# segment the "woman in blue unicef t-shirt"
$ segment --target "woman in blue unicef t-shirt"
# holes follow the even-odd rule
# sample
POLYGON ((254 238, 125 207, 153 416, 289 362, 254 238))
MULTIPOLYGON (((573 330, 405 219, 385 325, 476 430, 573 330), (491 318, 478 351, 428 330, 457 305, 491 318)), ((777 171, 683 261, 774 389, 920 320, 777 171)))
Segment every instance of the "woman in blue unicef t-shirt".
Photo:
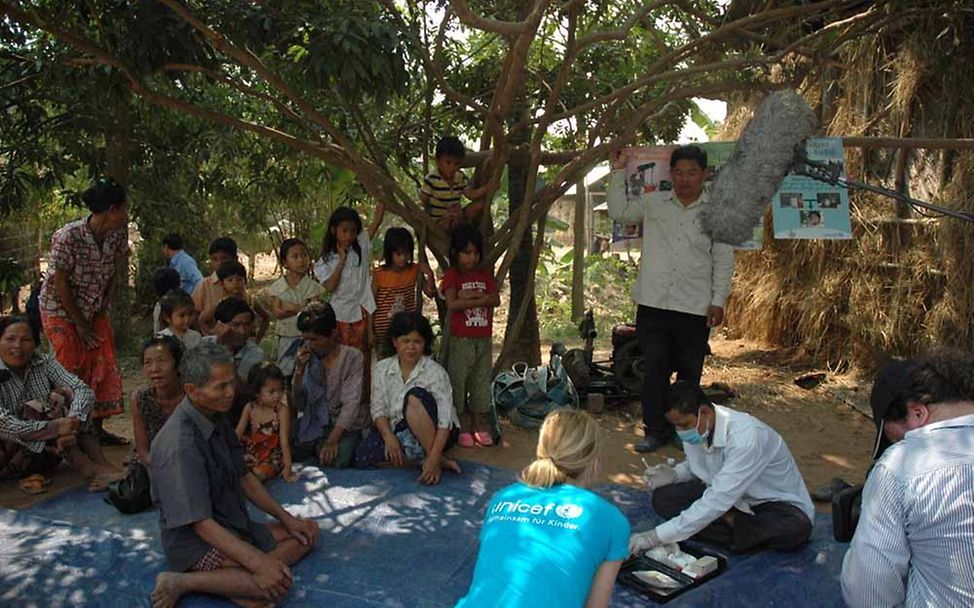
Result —
POLYGON ((549 415, 541 427, 535 460, 521 473, 522 482, 507 487, 493 497, 486 510, 480 538, 480 549, 470 591, 456 606, 466 608, 475 607, 536 608, 605 607, 609 605, 615 579, 622 561, 628 556, 629 523, 616 507, 586 488, 600 476, 600 457, 603 440, 599 424, 586 411, 560 410, 549 415))

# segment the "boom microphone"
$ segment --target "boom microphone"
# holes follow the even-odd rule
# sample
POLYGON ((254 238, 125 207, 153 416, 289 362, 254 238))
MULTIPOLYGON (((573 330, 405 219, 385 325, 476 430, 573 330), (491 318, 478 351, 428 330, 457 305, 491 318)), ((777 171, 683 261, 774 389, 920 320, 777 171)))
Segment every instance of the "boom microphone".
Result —
POLYGON ((709 204, 701 212, 702 229, 715 241, 739 245, 750 239, 768 204, 793 164, 795 147, 811 135, 815 127, 815 119, 811 108, 798 93, 789 90, 772 93, 761 103, 752 119, 746 126, 729 160, 723 166, 709 189, 709 204))

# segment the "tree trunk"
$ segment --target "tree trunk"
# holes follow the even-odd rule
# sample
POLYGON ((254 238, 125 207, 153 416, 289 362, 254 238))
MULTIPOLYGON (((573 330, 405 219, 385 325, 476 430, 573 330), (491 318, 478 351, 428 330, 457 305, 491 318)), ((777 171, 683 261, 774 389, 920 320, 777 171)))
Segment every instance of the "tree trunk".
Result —
POLYGON ((572 319, 576 322, 580 321, 584 314, 585 303, 584 290, 584 268, 586 240, 587 192, 584 173, 576 183, 576 192, 573 227, 572 302, 572 319))
MULTIPOLYGON (((510 295, 507 331, 512 331, 520 307, 527 298, 528 308, 522 329, 511 342, 510 347, 497 367, 503 369, 516 362, 524 361, 533 366, 540 364, 540 338, 534 289, 529 294, 527 290, 532 265, 533 243, 532 229, 528 227, 520 243, 512 243, 511 247, 518 247, 518 252, 514 259, 509 272, 510 295)), ((511 162, 508 166, 509 213, 513 217, 523 202, 527 186, 534 188, 534 184, 527 185, 528 164, 521 162, 511 162)), ((519 145, 527 142, 531 136, 527 130, 519 133, 512 133, 510 139, 511 145, 519 145)), ((521 111, 514 114, 520 118, 521 111)))
MULTIPOLYGON (((106 128, 106 160, 108 175, 126 188, 129 193, 130 163, 131 106, 132 100, 127 88, 119 87, 113 106, 109 111, 106 128)), ((113 328, 117 351, 131 342, 132 292, 130 285, 130 257, 125 257, 117 262, 109 315, 113 328)))

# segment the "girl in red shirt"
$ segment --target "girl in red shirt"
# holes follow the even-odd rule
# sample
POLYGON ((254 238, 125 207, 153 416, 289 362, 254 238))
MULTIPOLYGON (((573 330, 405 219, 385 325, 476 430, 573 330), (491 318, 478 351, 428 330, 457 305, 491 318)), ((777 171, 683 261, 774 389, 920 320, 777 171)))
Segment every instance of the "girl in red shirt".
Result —
POLYGON ((483 256, 483 235, 472 225, 460 225, 451 234, 450 265, 441 283, 450 315, 446 368, 451 380, 454 402, 461 424, 458 445, 471 448, 475 442, 483 447, 493 445, 488 416, 491 407, 492 327, 493 309, 499 305, 499 294, 491 269, 480 266, 483 256))

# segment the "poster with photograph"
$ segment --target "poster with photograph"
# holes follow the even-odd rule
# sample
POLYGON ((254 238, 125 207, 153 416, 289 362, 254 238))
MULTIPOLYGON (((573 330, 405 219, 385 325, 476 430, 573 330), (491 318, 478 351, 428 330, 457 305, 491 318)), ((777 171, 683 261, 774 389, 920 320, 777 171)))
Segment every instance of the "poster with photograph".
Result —
MULTIPOLYGON (((659 191, 663 192, 672 190, 669 168, 669 159, 676 145, 630 148, 626 150, 630 160, 626 167, 627 195, 631 200, 641 194, 659 191)), ((705 190, 716 176, 732 154, 736 144, 735 142, 707 142, 698 144, 707 154, 710 171, 704 185, 705 190)), ((613 223, 612 242, 641 237, 642 225, 624 225, 613 223)), ((761 250, 764 230, 762 221, 755 227, 752 239, 734 248, 742 250, 761 250)))
MULTIPOLYGON (((641 194, 659 191, 668 191, 672 189, 669 171, 669 159, 676 145, 630 148, 625 151, 629 154, 629 162, 625 168, 627 197, 631 200, 638 198, 641 194)), ((613 243, 624 240, 642 238, 642 224, 623 224, 613 223, 612 239, 613 243)))
MULTIPOLYGON (((846 188, 835 186, 803 176, 788 174, 772 199, 773 228, 775 239, 828 239, 835 240, 852 239, 852 234, 848 192, 846 188)), ((810 138, 805 146, 809 160, 840 163, 844 168, 844 150, 841 138, 810 138)))

